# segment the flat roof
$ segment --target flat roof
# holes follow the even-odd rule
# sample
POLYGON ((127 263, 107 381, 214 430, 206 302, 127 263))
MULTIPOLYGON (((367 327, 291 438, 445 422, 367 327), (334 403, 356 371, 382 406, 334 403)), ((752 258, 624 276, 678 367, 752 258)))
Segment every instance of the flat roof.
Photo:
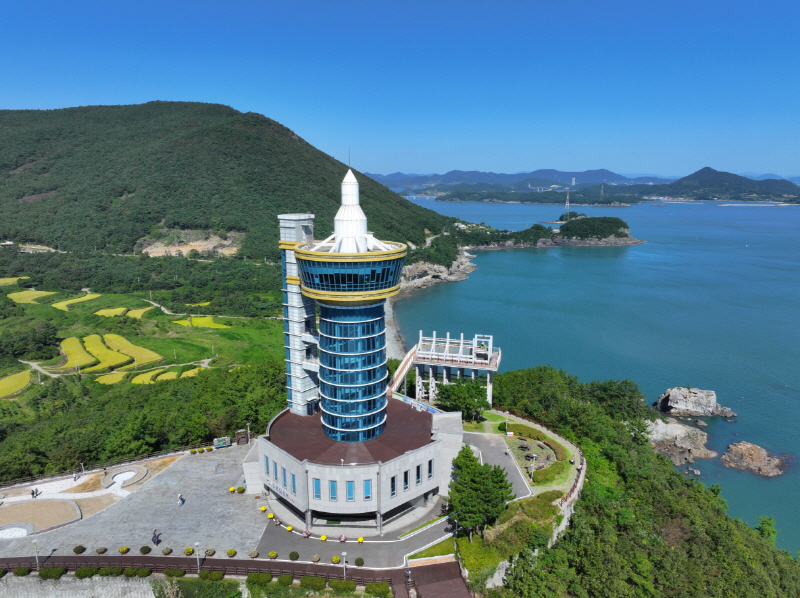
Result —
POLYGON ((387 406, 387 419, 385 431, 377 438, 363 442, 338 442, 327 437, 324 433, 320 414, 312 416, 302 416, 286 411, 278 416, 270 426, 268 440, 300 461, 307 460, 317 463, 340 465, 343 458, 345 465, 357 463, 387 462, 404 454, 405 452, 423 447, 431 442, 431 431, 432 415, 425 411, 419 411, 397 399, 389 399, 387 406))

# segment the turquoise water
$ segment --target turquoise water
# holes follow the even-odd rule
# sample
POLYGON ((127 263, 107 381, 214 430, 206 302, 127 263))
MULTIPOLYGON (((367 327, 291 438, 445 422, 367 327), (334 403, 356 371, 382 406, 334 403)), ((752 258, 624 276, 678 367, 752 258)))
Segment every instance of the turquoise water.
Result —
MULTIPOLYGON (((501 372, 546 363, 586 379, 628 378, 637 382, 651 403, 667 388, 687 385, 717 391, 718 401, 738 413, 737 424, 710 418, 708 446, 722 454, 729 443, 747 440, 778 454, 800 454, 800 300, 800 206, 772 207, 669 204, 666 208, 647 205, 619 208, 575 207, 591 216, 617 216, 629 222, 633 236, 649 242, 631 247, 572 247, 532 250, 481 251, 473 261, 479 267, 466 282, 438 284, 396 304, 399 327, 411 346, 421 330, 440 333, 492 334, 503 351, 501 372)), ((785 475, 771 480, 724 468, 716 459, 696 462, 705 484, 719 483, 730 506, 729 513, 754 525, 759 515, 775 516, 780 548, 800 551, 800 477, 793 461, 785 475)), ((529 206, 517 204, 448 203, 419 200, 419 204, 462 219, 512 230, 554 219, 564 210, 559 206, 529 206)))

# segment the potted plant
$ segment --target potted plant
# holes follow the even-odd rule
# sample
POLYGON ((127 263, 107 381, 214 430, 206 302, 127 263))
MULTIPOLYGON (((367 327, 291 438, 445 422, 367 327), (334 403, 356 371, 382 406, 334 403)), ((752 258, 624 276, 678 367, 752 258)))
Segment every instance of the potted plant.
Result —
POLYGON ((100 547, 96 549, 95 552, 99 555, 103 554, 107 552, 107 549, 104 547, 100 547))
POLYGON ((215 555, 215 549, 208 549, 204 552, 207 557, 211 557, 215 555))
POLYGON ((184 550, 184 554, 187 556, 190 556, 194 554, 194 549, 190 547, 188 547, 184 550))
POLYGON ((250 558, 254 559, 258 557, 259 555, 258 551, 254 550, 249 553, 250 558))
POLYGON ((162 550, 162 554, 166 556, 166 555, 170 555, 173 551, 170 547, 166 547, 162 550))
POLYGON ((230 549, 227 552, 227 556, 230 558, 234 558, 237 553, 238 552, 234 549, 230 549))
POLYGON ((237 493, 242 494, 245 492, 245 488, 244 486, 240 486, 238 487, 237 488, 237 493))
POLYGON ((141 547, 140 548, 139 550, 142 555, 146 555, 150 553, 151 551, 151 547, 146 545, 145 545, 141 547))
POLYGON ((316 554, 312 556, 312 562, 319 562, 320 558, 320 556, 316 554))
POLYGON ((275 551, 270 551, 268 554, 269 558, 272 559, 276 559, 278 555, 279 554, 275 551))
POLYGON ((360 557, 357 557, 355 560, 355 565, 358 567, 360 567, 364 565, 364 559, 360 557))
POLYGON ((196 449, 192 448, 193 449, 190 449, 189 453, 193 455, 197 453, 196 449))
POLYGON ((126 546, 123 546, 119 548, 120 555, 121 554, 127 554, 130 550, 130 548, 126 546))
POLYGON ((339 564, 341 560, 341 559, 338 555, 334 555, 332 558, 332 563, 335 564, 339 564))
POLYGON ((86 550, 85 546, 79 545, 73 548, 73 550, 74 554, 78 555, 84 553, 86 550))
POLYGON ((299 553, 295 552, 297 551, 292 551, 289 555, 290 560, 293 561, 297 561, 299 558, 299 553))

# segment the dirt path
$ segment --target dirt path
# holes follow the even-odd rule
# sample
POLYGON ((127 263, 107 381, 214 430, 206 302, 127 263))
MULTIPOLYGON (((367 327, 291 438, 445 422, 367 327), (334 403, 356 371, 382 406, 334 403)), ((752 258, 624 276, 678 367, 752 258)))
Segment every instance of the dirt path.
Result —
POLYGON ((50 377, 55 378, 59 377, 65 374, 56 374, 49 372, 41 367, 40 365, 34 362, 19 360, 20 362, 25 364, 45 375, 50 377))

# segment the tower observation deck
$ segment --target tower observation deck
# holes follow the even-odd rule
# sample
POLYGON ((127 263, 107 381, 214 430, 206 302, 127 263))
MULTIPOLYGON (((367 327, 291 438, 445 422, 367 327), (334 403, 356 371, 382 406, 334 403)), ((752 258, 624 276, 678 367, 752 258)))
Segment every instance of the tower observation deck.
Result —
MULTIPOLYGON (((318 356, 318 394, 324 432, 327 437, 340 442, 363 442, 380 436, 387 424, 387 367, 384 301, 398 292, 407 249, 404 244, 377 240, 367 229, 367 219, 359 204, 359 185, 351 170, 342 181, 342 202, 334 221, 334 233, 323 241, 312 241, 308 238, 281 239, 281 248, 291 252, 297 271, 285 277, 286 288, 297 285, 303 298, 299 315, 304 323, 299 333, 314 334, 308 328, 309 315, 308 302, 315 299, 319 307, 318 356)), ((311 415, 313 409, 292 408, 296 378, 290 376, 291 362, 287 366, 288 385, 291 389, 290 407, 294 413, 311 415)), ((309 222, 308 215, 281 215, 282 222, 309 222)))

